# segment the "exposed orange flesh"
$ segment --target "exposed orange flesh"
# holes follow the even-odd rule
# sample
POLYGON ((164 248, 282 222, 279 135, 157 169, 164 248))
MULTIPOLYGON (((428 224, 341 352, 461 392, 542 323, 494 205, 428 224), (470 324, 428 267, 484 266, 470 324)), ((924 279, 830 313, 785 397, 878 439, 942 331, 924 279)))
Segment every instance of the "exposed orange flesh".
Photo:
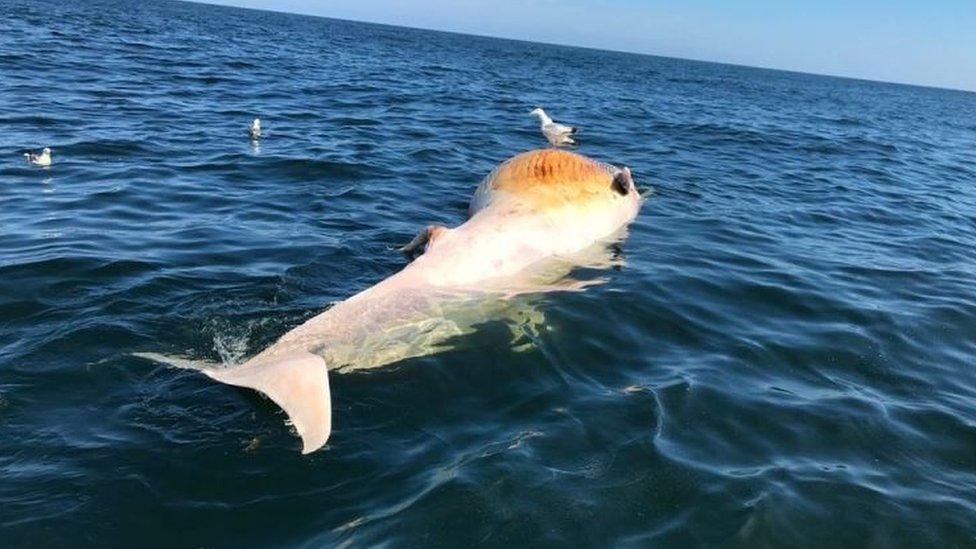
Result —
POLYGON ((606 200, 612 192, 612 174, 607 166, 579 154, 557 149, 540 149, 519 154, 498 167, 488 183, 492 191, 502 191, 510 195, 517 196, 536 207, 547 208, 570 204, 583 205, 593 200, 606 200))

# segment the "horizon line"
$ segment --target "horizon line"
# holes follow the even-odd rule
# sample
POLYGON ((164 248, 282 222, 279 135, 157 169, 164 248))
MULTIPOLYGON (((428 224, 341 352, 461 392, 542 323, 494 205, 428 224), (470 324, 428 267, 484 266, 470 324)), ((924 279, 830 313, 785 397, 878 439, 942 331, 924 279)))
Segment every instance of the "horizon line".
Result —
POLYGON ((688 57, 679 57, 657 54, 644 51, 617 50, 600 47, 571 44, 475 33, 395 24, 376 21, 349 19, 338 17, 298 12, 281 11, 272 9, 248 7, 217 3, 204 0, 171 0, 176 2, 212 6, 216 7, 306 17, 352 23, 448 34, 517 42, 540 45, 562 47, 604 52, 625 54, 727 66, 754 69, 864 82, 868 83, 910 87, 971 94, 976 94, 976 88, 970 89, 956 87, 900 81, 879 80, 866 77, 837 74, 811 72, 795 69, 745 64, 688 57))

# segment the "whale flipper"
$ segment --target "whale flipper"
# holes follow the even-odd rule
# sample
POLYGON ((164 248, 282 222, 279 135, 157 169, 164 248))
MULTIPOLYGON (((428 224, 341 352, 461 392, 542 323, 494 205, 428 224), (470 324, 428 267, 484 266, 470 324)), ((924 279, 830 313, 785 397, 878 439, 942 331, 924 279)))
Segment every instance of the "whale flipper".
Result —
POLYGON ((254 389, 266 395, 284 410, 301 437, 303 442, 302 454, 311 453, 324 445, 331 434, 331 398, 327 367, 322 357, 306 352, 290 354, 272 362, 248 363, 233 367, 202 370, 211 378, 226 384, 254 389))
POLYGON ((429 249, 436 239, 440 237, 443 233, 449 229, 440 225, 429 225, 420 231, 416 237, 407 244, 400 248, 400 251, 404 253, 411 260, 429 249))

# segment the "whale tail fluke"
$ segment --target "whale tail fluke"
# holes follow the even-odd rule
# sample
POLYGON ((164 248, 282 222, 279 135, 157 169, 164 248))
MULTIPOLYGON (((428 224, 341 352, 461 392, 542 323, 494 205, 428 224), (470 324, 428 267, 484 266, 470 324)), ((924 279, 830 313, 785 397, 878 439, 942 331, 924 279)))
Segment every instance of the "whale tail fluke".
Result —
POLYGON ((303 441, 302 454, 308 454, 322 447, 327 441, 331 433, 331 398, 327 367, 322 357, 306 352, 301 352, 285 356, 278 360, 255 363, 249 362, 238 366, 220 367, 212 363, 165 356, 154 353, 137 353, 136 356, 177 367, 199 370, 214 380, 231 385, 253 389, 266 395, 284 410, 303 441))

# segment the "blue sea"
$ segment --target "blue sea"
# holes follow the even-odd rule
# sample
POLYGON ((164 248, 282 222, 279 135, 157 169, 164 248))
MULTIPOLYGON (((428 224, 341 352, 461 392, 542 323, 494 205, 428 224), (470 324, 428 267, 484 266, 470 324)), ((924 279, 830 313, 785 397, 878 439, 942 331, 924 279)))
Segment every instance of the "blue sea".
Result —
POLYGON ((1 546, 264 546, 976 547, 976 94, 166 1, 0 0, 0 542, 1 546), (231 363, 253 355, 308 318, 404 267, 397 249, 426 224, 458 225, 479 180, 507 157, 545 144, 529 111, 537 106, 582 128, 577 152, 632 169, 648 199, 608 268, 584 267, 566 275, 591 282, 586 290, 542 293, 518 304, 516 314, 487 318, 447 350, 364 372, 332 375, 335 431, 326 448, 305 457, 280 408, 258 394, 132 356, 136 352, 158 352, 231 363), (54 152, 51 168, 29 167, 22 153, 47 146, 54 152), (252 118, 261 117, 265 136, 253 144, 245 132, 252 118))

